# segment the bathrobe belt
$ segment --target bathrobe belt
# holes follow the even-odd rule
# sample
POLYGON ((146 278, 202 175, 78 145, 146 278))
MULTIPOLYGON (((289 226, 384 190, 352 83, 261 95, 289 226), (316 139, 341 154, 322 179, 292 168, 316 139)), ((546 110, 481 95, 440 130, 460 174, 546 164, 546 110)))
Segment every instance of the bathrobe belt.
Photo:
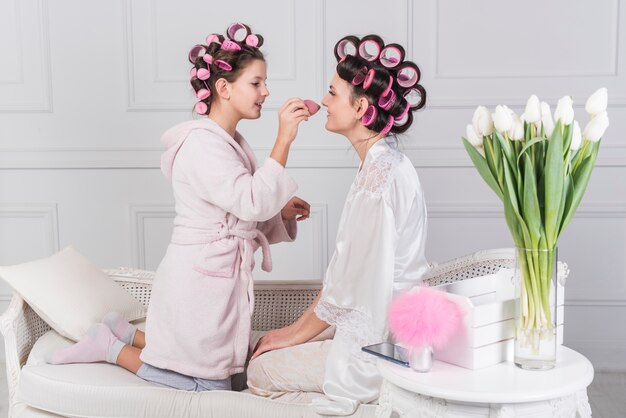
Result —
POLYGON ((192 228, 177 226, 174 229, 172 237, 172 243, 186 245, 195 245, 206 244, 202 252, 203 256, 211 253, 211 244, 226 238, 237 238, 238 248, 241 255, 241 270, 251 273, 254 261, 254 250, 253 243, 255 242, 261 247, 262 253, 262 269, 268 272, 272 270, 272 263, 268 239, 260 230, 256 229, 249 230, 243 229, 231 229, 225 224, 221 224, 220 227, 214 230, 192 228))

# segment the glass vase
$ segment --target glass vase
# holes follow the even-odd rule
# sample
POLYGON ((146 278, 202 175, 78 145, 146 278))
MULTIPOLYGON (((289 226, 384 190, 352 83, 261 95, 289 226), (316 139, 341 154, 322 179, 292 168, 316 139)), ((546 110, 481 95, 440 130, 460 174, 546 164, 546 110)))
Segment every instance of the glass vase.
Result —
POLYGON ((545 370, 553 368, 556 364, 557 342, 556 330, 557 326, 557 261, 558 249, 539 249, 517 248, 515 276, 516 286, 516 309, 514 351, 514 363, 519 367, 530 370, 545 370))

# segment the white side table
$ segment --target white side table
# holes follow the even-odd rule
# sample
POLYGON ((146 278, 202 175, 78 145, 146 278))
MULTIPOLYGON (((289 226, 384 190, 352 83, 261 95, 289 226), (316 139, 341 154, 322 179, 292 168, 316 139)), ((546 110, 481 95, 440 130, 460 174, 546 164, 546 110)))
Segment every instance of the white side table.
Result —
POLYGON ((399 417, 442 418, 479 417, 502 418, 524 417, 549 418, 555 417, 566 418, 591 418, 591 412, 586 389, 593 379, 594 372, 592 364, 584 356, 569 348, 560 346, 557 355, 557 364, 555 368, 547 371, 529 371, 518 368, 511 362, 505 362, 479 370, 471 370, 435 360, 432 369, 429 373, 420 373, 378 358, 378 368, 384 379, 377 410, 377 418, 399 417))

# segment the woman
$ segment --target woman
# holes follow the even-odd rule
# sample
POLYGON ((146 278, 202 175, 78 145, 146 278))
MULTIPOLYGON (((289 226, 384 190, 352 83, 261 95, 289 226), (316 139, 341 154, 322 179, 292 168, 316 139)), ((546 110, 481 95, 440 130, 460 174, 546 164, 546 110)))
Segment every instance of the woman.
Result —
POLYGON ((267 333, 258 343, 248 370, 248 386, 252 392, 259 395, 301 402, 312 401, 316 411, 323 414, 350 415, 361 404, 377 400, 382 379, 377 370, 373 358, 360 350, 362 346, 383 341, 388 338, 387 309, 394 292, 412 287, 419 281, 429 267, 424 255, 426 232, 426 209, 422 190, 412 162, 398 149, 397 133, 405 132, 413 122, 412 111, 419 109, 425 104, 425 91, 419 84, 419 68, 414 64, 404 60, 404 49, 396 44, 385 46, 379 36, 371 35, 360 40, 352 35, 337 42, 335 54, 339 62, 328 93, 322 102, 328 113, 326 128, 347 138, 361 158, 361 165, 347 197, 340 221, 335 252, 328 266, 322 290, 314 302, 293 325, 267 333), (307 342, 326 330, 331 324, 337 328, 333 340, 307 342), (311 392, 323 392, 325 396, 311 396, 311 392))

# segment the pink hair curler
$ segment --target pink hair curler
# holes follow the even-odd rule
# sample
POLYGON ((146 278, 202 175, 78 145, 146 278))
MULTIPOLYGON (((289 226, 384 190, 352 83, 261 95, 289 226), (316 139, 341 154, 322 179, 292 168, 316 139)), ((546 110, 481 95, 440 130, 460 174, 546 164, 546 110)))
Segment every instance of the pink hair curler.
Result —
POLYGON ((197 69, 194 67, 193 67, 190 72, 190 76, 193 78, 196 77, 197 79, 197 69))
POLYGON ((405 52, 403 47, 397 44, 389 44, 383 48, 380 54, 379 61, 383 67, 390 69, 395 67, 402 63, 405 57, 405 52))
POLYGON ((365 90, 367 90, 370 86, 375 76, 376 72, 374 69, 370 69, 368 72, 363 84, 364 91, 365 90))
POLYGON ((242 23, 237 22, 230 25, 227 30, 227 35, 230 40, 238 42, 243 42, 247 37, 250 33, 250 28, 246 25, 242 23))
POLYGON ((198 70, 197 68, 196 74, 197 78, 201 80, 207 80, 210 76, 210 69, 200 68, 198 70))
POLYGON ((232 71, 232 66, 227 62, 223 60, 215 60, 214 63, 217 67, 225 71, 232 71))
POLYGON ((406 112, 403 117, 399 118, 394 118, 394 126, 400 127, 405 125, 410 122, 413 118, 413 114, 409 112, 406 112))
POLYGON ((368 61, 372 62, 377 60, 380 54, 381 50, 381 44, 377 40, 371 39, 364 39, 359 43, 358 50, 358 55, 368 61))
POLYGON ((200 100, 204 100, 208 98, 211 94, 211 92, 206 82, 207 81, 202 80, 202 83, 204 87, 199 89, 195 92, 196 97, 200 100))
POLYGON ((210 34, 212 35, 208 35, 206 39, 206 44, 209 45, 214 42, 220 44, 221 44, 220 40, 220 36, 217 34, 210 34))
POLYGON ((396 101, 396 95, 393 90, 389 90, 388 94, 384 96, 379 97, 378 102, 378 106, 387 111, 389 111, 396 101))
POLYGON ((196 92, 196 97, 200 100, 204 100, 210 96, 211 94, 210 90, 208 89, 201 89, 196 92))
POLYGON ((220 49, 230 51, 239 51, 241 50, 241 46, 235 42, 230 40, 224 40, 220 48, 220 49))
POLYGON ((213 62, 213 58, 212 55, 208 54, 205 54, 203 57, 203 61, 207 63, 207 64, 211 64, 213 62))
POLYGON ((342 61, 349 55, 355 56, 357 53, 357 47, 359 43, 359 38, 352 36, 346 36, 337 42, 335 46, 334 54, 337 60, 338 61, 342 61))
POLYGON ((412 110, 416 110, 420 109, 425 105, 426 93, 425 89, 421 85, 417 84, 405 92, 404 95, 405 100, 409 103, 409 105, 412 110))
POLYGON ((401 114, 394 118, 397 122, 399 122, 407 115, 410 108, 410 104, 407 100, 405 108, 401 114))
POLYGON ((319 111, 320 107, 320 105, 313 101, 308 99, 305 99, 304 102, 311 116, 312 116, 319 111))
POLYGON ((394 123, 394 119, 393 116, 389 115, 386 125, 380 133, 384 135, 386 135, 391 129, 394 123))
POLYGON ((365 79, 367 75, 368 71, 367 67, 364 66, 359 70, 357 72, 354 76, 351 82, 352 85, 356 86, 364 82, 365 79))
POLYGON ((257 35, 251 34, 246 37, 245 42, 248 46, 255 47, 255 48, 259 46, 259 38, 257 35))
POLYGON ((419 68, 414 63, 410 62, 404 62, 399 68, 397 74, 397 84, 404 88, 409 88, 413 86, 419 82, 421 74, 419 68))
POLYGON ((198 44, 193 46, 190 50, 188 54, 188 58, 191 63, 194 64, 198 58, 204 56, 206 53, 206 48, 202 45, 198 44))
POLYGON ((195 104, 194 109, 195 112, 202 115, 205 115, 208 109, 208 108, 207 104, 201 101, 200 101, 195 104))
POLYGON ((387 96, 391 90, 392 89, 393 81, 393 76, 390 75, 388 84, 386 88, 381 95, 381 97, 387 96))
POLYGON ((365 127, 369 126, 374 122, 378 112, 375 106, 371 105, 369 105, 361 119, 362 122, 365 127))

